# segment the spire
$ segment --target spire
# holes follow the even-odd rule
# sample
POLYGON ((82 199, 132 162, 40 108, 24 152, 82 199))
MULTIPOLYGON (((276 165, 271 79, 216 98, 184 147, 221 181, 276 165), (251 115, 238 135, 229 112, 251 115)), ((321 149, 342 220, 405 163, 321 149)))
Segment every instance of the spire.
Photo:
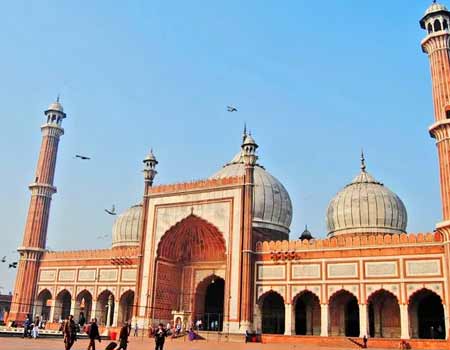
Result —
POLYGON ((242 139, 244 143, 244 141, 247 135, 247 131, 246 122, 244 122, 243 137, 243 139, 242 139))
POLYGON ((58 93, 56 101, 57 102, 59 103, 60 101, 60 94, 58 93))
POLYGON ((361 149, 361 171, 364 172, 366 171, 366 168, 364 154, 363 149, 361 149))

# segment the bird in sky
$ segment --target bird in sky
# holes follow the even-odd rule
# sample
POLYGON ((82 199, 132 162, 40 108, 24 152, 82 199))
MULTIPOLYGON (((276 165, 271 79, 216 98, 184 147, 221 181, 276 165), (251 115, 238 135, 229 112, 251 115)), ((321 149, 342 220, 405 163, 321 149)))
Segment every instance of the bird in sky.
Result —
POLYGON ((75 158, 78 158, 82 160, 88 160, 92 159, 90 157, 77 154, 76 153, 75 158))
POLYGON ((9 268, 17 268, 17 266, 18 262, 13 262, 9 264, 9 268))
POLYGON ((3 256, 1 260, 2 263, 5 263, 6 261, 6 256, 3 256))
POLYGON ((237 108, 236 108, 233 106, 227 106, 227 111, 230 112, 236 112, 238 111, 237 108))
POLYGON ((117 215, 115 207, 115 205, 112 205, 112 208, 110 210, 106 209, 105 208, 105 212, 106 212, 110 215, 117 215))
POLYGON ((109 234, 103 234, 105 235, 101 235, 97 236, 97 239, 104 239, 108 238, 109 234))

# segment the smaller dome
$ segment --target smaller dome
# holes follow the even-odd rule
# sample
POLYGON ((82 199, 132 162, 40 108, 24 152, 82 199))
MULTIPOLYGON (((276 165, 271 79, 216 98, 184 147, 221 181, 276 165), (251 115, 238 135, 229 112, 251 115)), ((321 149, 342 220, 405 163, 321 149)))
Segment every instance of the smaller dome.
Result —
POLYGON ((443 11, 448 11, 447 7, 441 4, 434 2, 427 8, 427 9, 424 14, 424 17, 433 13, 443 11))
POLYGON ((381 183, 374 179, 366 170, 363 154, 361 157, 361 172, 330 201, 327 211, 327 227, 329 236, 333 236, 347 234, 367 234, 371 233, 392 234, 400 234, 406 232, 407 220, 407 212, 403 203, 400 198, 381 183))
POLYGON ((139 245, 141 231, 141 227, 142 205, 138 204, 133 206, 122 213, 118 216, 113 225, 112 234, 112 247, 131 246, 135 246, 139 245))
POLYGON ((56 101, 50 104, 47 110, 50 111, 58 111, 63 113, 64 111, 62 104, 59 101, 59 97, 56 101))
POLYGON ((308 230, 307 225, 305 225, 305 229, 301 234, 299 238, 301 240, 309 240, 313 239, 313 237, 310 231, 308 230))

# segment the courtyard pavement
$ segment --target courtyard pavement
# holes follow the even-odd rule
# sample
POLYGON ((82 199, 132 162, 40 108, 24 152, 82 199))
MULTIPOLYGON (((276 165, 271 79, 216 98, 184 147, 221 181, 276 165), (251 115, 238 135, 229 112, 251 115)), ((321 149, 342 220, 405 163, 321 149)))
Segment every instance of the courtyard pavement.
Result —
MULTIPOLYGON (((325 349, 332 350, 344 350, 343 348, 331 347, 321 347, 310 344, 265 344, 255 343, 251 344, 227 342, 199 341, 190 342, 188 341, 173 341, 169 338, 164 346, 164 350, 248 350, 311 350, 325 349)), ((62 339, 25 339, 14 337, 0 337, 0 350, 64 350, 64 344, 62 339)), ((143 338, 135 338, 131 337, 128 350, 153 350, 155 346, 153 339, 143 338)), ((87 350, 88 341, 82 338, 76 342, 72 349, 75 350, 87 350)), ((103 350, 109 342, 104 340, 100 343, 96 342, 96 350, 103 350)))

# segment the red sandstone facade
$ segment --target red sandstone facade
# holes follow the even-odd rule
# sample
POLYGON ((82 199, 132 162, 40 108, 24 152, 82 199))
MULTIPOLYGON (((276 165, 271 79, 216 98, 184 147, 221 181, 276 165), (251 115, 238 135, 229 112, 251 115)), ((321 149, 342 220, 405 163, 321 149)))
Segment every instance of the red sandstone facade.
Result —
POLYGON ((241 333, 248 329, 268 334, 323 336, 369 336, 382 339, 448 338, 449 329, 450 193, 450 48, 449 13, 443 5, 433 4, 420 22, 428 33, 421 46, 430 58, 435 118, 429 133, 437 140, 443 212, 443 220, 433 233, 405 234, 406 211, 401 200, 368 174, 362 157, 361 173, 330 206, 328 212, 330 231, 328 239, 287 241, 291 216, 291 202, 284 187, 257 162, 255 140, 245 132, 240 152, 215 175, 205 180, 187 183, 153 186, 157 162, 152 152, 144 161, 144 191, 142 205, 135 206, 118 218, 113 231, 113 248, 104 250, 68 252, 45 252, 45 243, 51 196, 56 192, 53 182, 59 137, 64 133, 60 122, 65 116, 60 103, 52 104, 46 112, 47 122, 43 127, 43 140, 34 183, 30 187, 32 195, 24 236, 10 319, 23 320, 27 313, 40 315, 54 323, 72 313, 78 318, 82 311, 87 318, 96 316, 105 327, 116 326, 130 320, 145 328, 155 323, 173 321, 187 325, 201 318, 205 329, 241 333), (355 212, 361 219, 358 227, 345 227, 348 216, 346 197, 359 202, 365 212, 355 212), (369 209, 380 200, 384 208, 369 209))

